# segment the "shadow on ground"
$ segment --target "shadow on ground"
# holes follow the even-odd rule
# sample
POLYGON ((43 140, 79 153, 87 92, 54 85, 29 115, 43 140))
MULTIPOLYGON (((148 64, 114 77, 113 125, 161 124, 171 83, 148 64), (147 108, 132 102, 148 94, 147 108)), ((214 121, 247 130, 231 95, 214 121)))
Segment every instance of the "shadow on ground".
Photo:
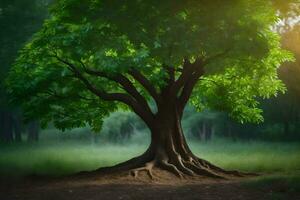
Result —
POLYGON ((247 180, 221 181, 216 182, 192 183, 185 182, 173 184, 171 179, 170 184, 166 183, 162 184, 154 183, 148 183, 136 181, 127 182, 122 180, 118 182, 117 180, 105 182, 94 179, 90 181, 84 180, 48 180, 44 179, 36 180, 25 180, 16 182, 12 181, 1 181, 0 188, 0 199, 5 200, 119 200, 151 200, 153 199, 164 200, 248 200, 289 199, 293 200, 300 199, 300 191, 290 192, 285 188, 277 183, 272 184, 267 187, 250 187, 247 180))

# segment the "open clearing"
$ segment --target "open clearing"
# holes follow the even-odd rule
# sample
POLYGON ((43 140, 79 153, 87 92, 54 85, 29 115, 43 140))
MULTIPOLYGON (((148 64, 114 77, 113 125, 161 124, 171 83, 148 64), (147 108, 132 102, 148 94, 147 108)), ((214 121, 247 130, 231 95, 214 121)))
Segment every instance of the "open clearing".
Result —
POLYGON ((269 143, 250 142, 246 143, 232 143, 221 141, 208 143, 191 143, 192 150, 198 155, 202 155, 206 159, 227 169, 236 169, 244 171, 252 171, 264 174, 264 176, 247 179, 216 181, 206 179, 191 181, 180 180, 175 177, 168 177, 163 180, 147 180, 146 174, 142 174, 136 180, 127 174, 112 176, 96 176, 81 178, 64 176, 84 170, 93 170, 98 167, 112 165, 144 152, 146 145, 104 145, 72 144, 68 143, 53 145, 37 144, 33 145, 7 146, 1 147, 0 158, 0 200, 7 200, 91 200, 122 199, 168 199, 172 200, 181 199, 218 199, 231 200, 240 199, 271 200, 300 199, 300 149, 299 144, 269 143), (39 175, 27 177, 33 174, 39 175))

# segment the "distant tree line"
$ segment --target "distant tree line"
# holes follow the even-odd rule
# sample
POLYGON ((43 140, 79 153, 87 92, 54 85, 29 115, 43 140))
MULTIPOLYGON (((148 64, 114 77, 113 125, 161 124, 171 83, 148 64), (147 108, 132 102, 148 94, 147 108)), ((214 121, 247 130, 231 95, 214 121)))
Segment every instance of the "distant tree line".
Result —
POLYGON ((22 112, 19 108, 10 106, 6 91, 4 85, 5 78, 18 53, 18 51, 25 43, 40 27, 47 14, 47 6, 50 1, 48 0, 1 0, 0 3, 0 141, 10 142, 15 141, 22 141, 22 132, 26 132, 28 140, 33 141, 38 140, 39 125, 38 120, 27 122, 29 123, 23 123, 22 116, 22 112))

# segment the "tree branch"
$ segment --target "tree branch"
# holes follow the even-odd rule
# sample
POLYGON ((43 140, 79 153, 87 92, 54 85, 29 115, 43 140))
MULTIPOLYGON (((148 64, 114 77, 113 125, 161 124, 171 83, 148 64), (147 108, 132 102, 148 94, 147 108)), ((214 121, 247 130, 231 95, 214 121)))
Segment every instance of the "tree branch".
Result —
POLYGON ((212 60, 222 57, 227 54, 230 50, 231 49, 226 49, 226 50, 220 53, 214 55, 204 60, 198 58, 194 63, 190 63, 186 58, 184 61, 183 70, 181 75, 177 80, 174 85, 174 91, 177 92, 182 88, 182 91, 179 97, 179 104, 182 109, 181 109, 182 111, 188 101, 195 86, 199 79, 204 73, 204 69, 205 65, 209 64, 212 60))
POLYGON ((169 75, 165 78, 166 84, 167 82, 166 86, 165 86, 162 88, 161 89, 162 93, 169 92, 171 87, 172 87, 175 81, 175 68, 164 64, 163 63, 162 67, 166 72, 169 75))
POLYGON ((85 67, 85 72, 91 75, 93 75, 106 78, 110 80, 120 84, 126 92, 135 98, 137 102, 138 102, 145 108, 147 112, 151 113, 153 116, 153 114, 146 100, 137 90, 130 80, 126 77, 120 74, 113 75, 109 75, 106 73, 99 71, 92 70, 85 67))
POLYGON ((93 86, 83 75, 73 64, 65 60, 64 60, 57 56, 55 56, 57 60, 65 64, 73 73, 75 78, 77 78, 85 85, 88 90, 103 100, 108 101, 118 101, 123 103, 127 105, 132 108, 134 112, 144 120, 147 125, 151 126, 153 122, 152 113, 146 112, 144 108, 134 99, 130 96, 126 94, 120 93, 108 93, 98 89, 93 86))
POLYGON ((197 59, 194 63, 190 63, 188 59, 184 59, 183 69, 181 74, 180 76, 175 82, 173 86, 172 91, 173 91, 177 94, 180 90, 186 83, 189 79, 193 77, 193 74, 197 72, 197 70, 201 70, 200 67, 201 69, 203 65, 203 61, 201 59, 197 59))
MULTIPOLYGON (((179 110, 183 110, 189 99, 195 86, 199 79, 204 73, 204 67, 203 65, 199 65, 197 68, 197 70, 192 73, 190 77, 186 82, 183 87, 182 91, 178 99, 180 108, 179 110)), ((181 112, 180 114, 182 114, 181 112)))
POLYGON ((152 97, 155 101, 158 105, 160 101, 160 97, 155 88, 149 80, 141 73, 137 70, 135 69, 131 69, 129 72, 130 75, 143 86, 152 97))

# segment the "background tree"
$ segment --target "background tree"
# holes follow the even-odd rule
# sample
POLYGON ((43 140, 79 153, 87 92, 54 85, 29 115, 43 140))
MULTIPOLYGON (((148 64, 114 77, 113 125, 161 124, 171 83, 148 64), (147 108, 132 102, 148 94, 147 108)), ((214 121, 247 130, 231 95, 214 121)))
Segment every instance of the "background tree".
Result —
POLYGON ((145 126, 145 125, 137 116, 132 113, 128 112, 115 112, 106 119, 101 130, 101 135, 102 133, 103 137, 113 142, 128 142, 128 138, 129 140, 133 135, 138 133, 139 132, 145 132, 146 127, 145 126))
POLYGON ((65 0, 56 2, 51 9, 51 18, 45 22, 43 27, 23 49, 8 79, 9 91, 14 101, 22 105, 28 118, 37 117, 42 119, 43 124, 53 121, 57 127, 63 129, 89 125, 95 130, 99 129, 103 118, 117 109, 132 109, 145 123, 151 131, 151 143, 145 154, 111 168, 101 170, 131 170, 136 176, 139 170, 147 170, 152 178, 151 169, 155 166, 171 171, 181 177, 185 175, 203 175, 213 177, 220 177, 226 174, 239 174, 224 170, 194 155, 189 148, 184 137, 181 125, 183 110, 189 100, 199 110, 210 108, 225 111, 241 122, 253 121, 258 122, 262 121, 261 111, 258 107, 257 97, 270 97, 285 89, 277 74, 277 68, 285 61, 292 60, 292 55, 280 48, 280 37, 269 29, 278 19, 273 1, 247 0, 222 1, 216 0, 145 1, 107 1, 65 0), (148 99, 153 99, 157 107, 151 108, 148 104, 148 99))
POLYGON ((300 6, 293 6, 291 9, 286 2, 283 2, 284 8, 280 8, 285 12, 283 14, 288 18, 276 25, 276 30, 282 35, 281 43, 283 48, 288 50, 295 55, 295 62, 283 64, 278 70, 279 76, 286 86, 286 91, 284 94, 280 94, 276 97, 269 99, 261 99, 260 102, 264 111, 264 123, 259 125, 251 124, 239 124, 226 117, 222 118, 216 117, 213 121, 218 125, 218 129, 222 127, 220 123, 224 123, 223 129, 217 130, 217 135, 238 139, 259 139, 283 141, 292 141, 299 140, 300 136, 297 130, 300 121, 300 108, 298 104, 300 95, 299 80, 300 82, 300 64, 299 66, 300 52, 299 46, 300 40, 300 29, 299 22, 297 22, 297 12, 299 15, 300 6))
POLYGON ((46 5, 48 1, 24 0, 20 1, 16 0, 2 0, 0 3, 0 74, 0 140, 9 141, 14 141, 12 140, 21 141, 21 132, 22 116, 19 108, 9 106, 9 101, 5 91, 3 82, 9 69, 15 60, 18 51, 31 36, 35 32, 41 27, 43 19, 47 16, 46 5))
POLYGON ((287 49, 295 54, 296 61, 292 63, 287 63, 278 69, 280 79, 284 82, 287 88, 287 92, 285 94, 281 94, 278 98, 274 98, 264 103, 264 106, 266 110, 266 115, 267 123, 277 123, 282 125, 283 134, 286 139, 292 139, 299 138, 299 134, 297 137, 296 128, 299 126, 300 108, 298 104, 300 97, 300 89, 299 85, 300 79, 300 50, 299 46, 300 38, 300 28, 299 24, 297 24, 282 33, 282 44, 283 48, 287 49))
POLYGON ((221 115, 219 112, 216 112, 205 110, 201 112, 198 112, 190 106, 188 106, 185 110, 184 115, 182 120, 183 128, 187 134, 187 136, 192 138, 195 139, 206 141, 211 140, 213 135, 215 131, 216 126, 219 124, 219 120, 221 115))

